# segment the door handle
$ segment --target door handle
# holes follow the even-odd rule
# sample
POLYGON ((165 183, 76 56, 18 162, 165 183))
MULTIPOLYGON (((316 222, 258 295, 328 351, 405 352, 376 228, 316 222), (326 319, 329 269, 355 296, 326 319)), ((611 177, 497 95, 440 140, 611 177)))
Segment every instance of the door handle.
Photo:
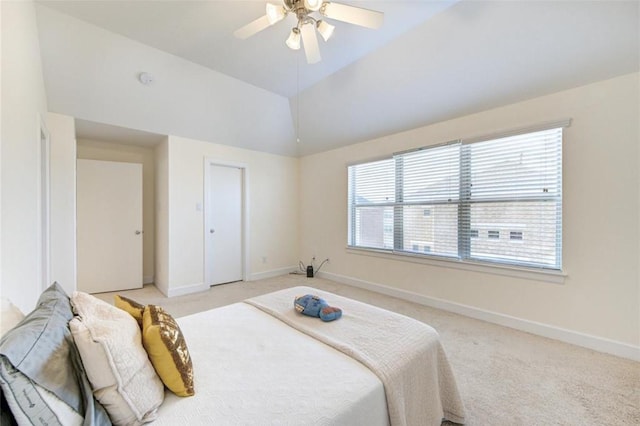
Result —
POLYGON ((143 231, 137 230, 135 232, 136 235, 140 235, 143 231))
POLYGON ((211 234, 215 233, 215 231, 212 227, 209 231, 211 234))

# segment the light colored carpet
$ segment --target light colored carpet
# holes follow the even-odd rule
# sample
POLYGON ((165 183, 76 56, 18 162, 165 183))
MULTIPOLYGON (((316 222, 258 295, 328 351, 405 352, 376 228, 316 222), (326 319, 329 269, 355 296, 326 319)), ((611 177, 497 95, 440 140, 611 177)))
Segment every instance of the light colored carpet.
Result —
MULTIPOLYGON (((612 356, 519 331, 318 278, 309 279, 303 276, 289 275, 259 281, 234 283, 213 287, 205 292, 167 299, 152 285, 139 290, 118 292, 141 303, 161 305, 173 315, 178 317, 240 301, 250 297, 293 286, 306 285, 355 299, 415 318, 434 327, 439 333, 456 375, 461 394, 465 403, 469 425, 640 425, 640 363, 612 356)), ((105 293, 97 296, 113 304, 113 293, 105 293)))

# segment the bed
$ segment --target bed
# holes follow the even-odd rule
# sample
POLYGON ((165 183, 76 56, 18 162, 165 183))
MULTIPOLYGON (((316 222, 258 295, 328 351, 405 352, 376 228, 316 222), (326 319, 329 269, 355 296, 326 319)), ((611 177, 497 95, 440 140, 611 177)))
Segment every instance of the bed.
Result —
MULTIPOLYGON (((464 424, 464 409, 451 368, 435 330, 416 320, 333 294, 307 287, 294 287, 254 298, 242 302, 177 319, 193 363, 195 395, 185 398, 167 391, 152 424, 163 425, 255 424, 266 425, 439 425, 443 419, 464 424), (293 307, 294 296, 316 293, 344 311, 341 319, 328 323, 296 313, 293 307)), ((82 425, 104 422, 98 402, 85 395, 83 404, 68 404, 84 417, 82 425)), ((3 357, 8 356, 4 337, 0 346, 3 357)), ((36 382, 44 382, 36 376, 36 382)))

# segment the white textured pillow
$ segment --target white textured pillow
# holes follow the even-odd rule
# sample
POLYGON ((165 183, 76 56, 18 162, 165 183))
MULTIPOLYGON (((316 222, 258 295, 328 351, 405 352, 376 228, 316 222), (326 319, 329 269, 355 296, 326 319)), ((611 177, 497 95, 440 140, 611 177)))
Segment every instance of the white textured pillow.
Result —
POLYGON ((17 307, 4 298, 0 298, 0 336, 3 336, 5 334, 20 322, 25 316, 17 307))
POLYGON ((53 411, 61 424, 67 426, 79 426, 83 425, 83 419, 81 415, 76 412, 63 401, 58 399, 56 395, 44 388, 34 383, 35 388, 44 401, 53 411))
POLYGON ((69 324, 72 333, 94 393, 99 402, 104 406, 113 423, 117 425, 138 425, 152 421, 156 418, 157 410, 164 398, 164 385, 156 374, 142 345, 140 329, 135 319, 126 312, 88 294, 81 292, 74 292, 71 303, 77 315, 69 324))

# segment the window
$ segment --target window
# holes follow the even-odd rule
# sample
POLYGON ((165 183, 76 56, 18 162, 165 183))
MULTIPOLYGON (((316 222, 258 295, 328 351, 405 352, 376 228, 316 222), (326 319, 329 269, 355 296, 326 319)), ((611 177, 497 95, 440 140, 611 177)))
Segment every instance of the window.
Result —
POLYGON ((543 130, 484 140, 456 142, 399 153, 383 160, 348 166, 349 246, 398 253, 408 252, 430 257, 436 256, 464 261, 487 262, 561 270, 562 178, 562 133, 567 123, 543 130), (514 228, 526 230, 526 240, 523 231, 510 231, 514 228), (501 230, 506 238, 500 238, 501 230), (511 244, 514 239, 520 244, 511 244))
POLYGON ((510 239, 513 240, 523 240, 523 233, 520 231, 511 231, 510 234, 510 239))

